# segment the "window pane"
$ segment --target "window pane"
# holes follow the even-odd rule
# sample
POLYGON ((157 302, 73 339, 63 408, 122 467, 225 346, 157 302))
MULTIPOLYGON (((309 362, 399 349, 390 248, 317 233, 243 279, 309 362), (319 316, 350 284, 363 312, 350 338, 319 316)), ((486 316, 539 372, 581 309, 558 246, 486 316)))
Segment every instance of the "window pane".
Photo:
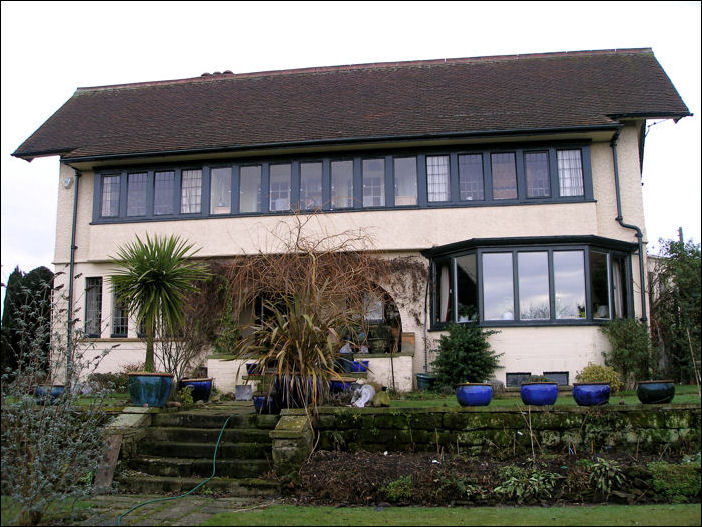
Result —
POLYGON ((514 297, 512 253, 489 253, 482 256, 483 270, 484 320, 514 320, 514 297))
POLYGON ((460 200, 484 200, 483 158, 481 154, 473 154, 469 155, 462 155, 459 157, 460 200))
POLYGON ((520 320, 545 320, 550 318, 549 276, 548 265, 548 252, 518 252, 518 272, 520 320))
POLYGON ((363 207, 381 207, 385 206, 384 180, 384 159, 365 159, 362 164, 363 201, 363 207))
POLYGON ((581 150, 561 150, 557 152, 560 193, 561 196, 584 196, 582 163, 581 150))
POLYGON ((246 213, 255 212, 260 212, 261 208, 261 166, 247 166, 240 169, 240 212, 246 213))
POLYGON ((449 197, 449 156, 426 156, 426 163, 428 202, 444 201, 448 201, 449 197))
POLYGON ((517 199, 517 187, 515 157, 515 153, 499 153, 491 155, 492 172, 493 194, 493 199, 517 199))
POLYGON ((409 206, 417 204, 417 180, 416 157, 410 157, 408 158, 394 158, 394 180, 395 206, 409 206))
POLYGON ((348 208, 353 206, 353 161, 335 161, 331 163, 331 208, 334 209, 348 208))
POLYGON ((553 257, 556 319, 572 319, 585 318, 585 288, 584 251, 554 251, 553 257))
POLYGON ((322 209, 322 163, 300 163, 300 170, 301 181, 300 188, 300 208, 304 210, 317 209, 322 209))
POLYGON ((231 167, 211 168, 210 211, 211 214, 227 214, 231 213, 231 167))
POLYGON ((548 162, 548 152, 529 152, 525 154, 526 181, 527 185, 527 197, 531 198, 538 197, 549 197, 551 193, 550 188, 550 180, 548 162))
POLYGON ((119 215, 119 202, 120 180, 120 176, 104 176, 102 180, 102 199, 101 216, 106 217, 115 217, 119 215))
POLYGON ((194 170, 183 170, 181 184, 181 213, 199 213, 201 210, 202 175, 202 173, 200 169, 194 170))
POLYGON ((86 279, 86 291, 85 296, 86 300, 85 313, 85 334, 89 337, 100 337, 101 331, 101 315, 102 293, 102 277, 90 277, 86 279))
POLYGON ((127 216, 141 216, 146 214, 146 199, 148 175, 147 173, 134 173, 129 175, 128 173, 127 216))
POLYGON ((291 164, 277 164, 270 166, 270 201, 269 210, 275 211, 290 210, 291 164))
POLYGON ((612 288, 614 300, 614 316, 618 318, 626 318, 628 314, 626 267, 626 257, 617 255, 612 255, 612 288))
POLYGON ((174 211, 174 207, 175 175, 174 171, 166 171, 164 172, 155 172, 154 205, 154 214, 172 214, 174 211))
POLYGON ((478 310, 477 281, 477 258, 476 254, 470 254, 456 258, 457 270, 458 322, 463 322, 471 320, 475 320, 478 310))
POLYGON ((363 317, 366 322, 382 322, 384 318, 384 305, 381 297, 373 293, 367 293, 363 295, 363 317))
POLYGON ((434 295, 435 302, 434 323, 440 323, 454 321, 453 312, 453 299, 451 283, 450 260, 442 262, 435 263, 435 272, 434 295))
POLYGON ((117 294, 113 292, 112 330, 110 335, 113 337, 127 337, 128 329, 128 313, 125 305, 117 301, 117 294))
POLYGON ((610 319, 609 296, 609 285, 608 262, 607 254, 591 251, 590 256, 591 303, 592 317, 598 319, 610 319))

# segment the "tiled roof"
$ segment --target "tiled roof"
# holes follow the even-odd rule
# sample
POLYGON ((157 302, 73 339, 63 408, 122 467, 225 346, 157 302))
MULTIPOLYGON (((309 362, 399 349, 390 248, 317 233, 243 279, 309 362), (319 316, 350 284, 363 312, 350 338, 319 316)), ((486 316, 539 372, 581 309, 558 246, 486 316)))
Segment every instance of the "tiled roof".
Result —
POLYGON ((78 89, 71 98, 12 154, 27 159, 42 155, 61 154, 73 159, 237 149, 345 141, 546 130, 552 129, 602 127, 615 124, 617 117, 630 116, 679 118, 691 114, 650 49, 646 48, 371 64, 240 74, 229 73, 186 79, 78 89))

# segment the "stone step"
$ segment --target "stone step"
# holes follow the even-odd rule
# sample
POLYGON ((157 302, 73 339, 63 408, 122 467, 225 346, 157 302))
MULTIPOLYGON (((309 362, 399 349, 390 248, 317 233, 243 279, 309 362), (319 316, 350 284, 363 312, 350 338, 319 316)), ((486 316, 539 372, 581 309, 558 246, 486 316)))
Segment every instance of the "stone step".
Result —
POLYGON ((245 411, 233 410, 212 410, 206 409, 203 410, 153 414, 152 419, 152 426, 159 427, 217 428, 221 429, 228 417, 232 416, 227 425, 227 429, 240 428, 257 428, 270 430, 276 427, 280 415, 260 415, 249 409, 245 411))
MULTIPOLYGON (((206 489, 229 496, 251 497, 256 496, 277 496, 281 494, 280 484, 275 481, 256 478, 245 478, 235 479, 219 477, 215 477, 197 490, 193 495, 202 495, 204 490, 206 489)), ((189 491, 202 482, 205 478, 191 478, 138 475, 122 477, 119 482, 119 490, 147 494, 184 493, 189 491)))
MULTIPOLYGON (((155 476, 182 477, 182 478, 195 477, 205 478, 212 475, 213 467, 212 457, 195 459, 178 457, 161 457, 141 455, 129 459, 126 464, 129 469, 142 473, 155 476)), ((261 459, 220 459, 218 454, 215 468, 215 472, 218 477, 238 478, 245 478, 258 477, 272 469, 271 461, 265 458, 261 459)))
MULTIPOLYGON (((139 453, 144 455, 164 457, 190 458, 212 460, 216 445, 216 440, 204 442, 188 442, 160 441, 144 439, 139 446, 139 453)), ((271 444, 269 439, 267 443, 221 441, 217 450, 217 459, 265 459, 266 455, 271 456, 271 444)))
MULTIPOLYGON (((152 427, 149 428, 147 436, 145 440, 204 443, 216 444, 222 429, 211 428, 169 427, 152 427)), ((254 428, 250 429, 242 428, 237 428, 231 429, 227 427, 222 434, 221 439, 221 444, 241 442, 251 442, 270 445, 271 441, 269 435, 271 430, 254 428)))

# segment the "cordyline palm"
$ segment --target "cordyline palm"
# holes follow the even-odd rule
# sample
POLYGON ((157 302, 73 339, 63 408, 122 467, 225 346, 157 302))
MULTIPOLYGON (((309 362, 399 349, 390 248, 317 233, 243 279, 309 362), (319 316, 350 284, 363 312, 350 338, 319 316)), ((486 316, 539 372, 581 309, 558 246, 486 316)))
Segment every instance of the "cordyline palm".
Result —
POLYGON ((145 371, 154 372, 154 342, 156 325, 160 323, 165 325, 164 329, 174 331, 183 320, 183 304, 187 293, 196 291, 195 281, 206 279, 209 274, 202 263, 190 259, 200 250, 192 251, 193 245, 175 235, 161 237, 157 235, 151 239, 147 233, 145 243, 137 236, 136 242, 128 243, 118 248, 116 257, 111 258, 116 267, 111 278, 112 287, 117 292, 118 300, 137 316, 137 325, 143 321, 146 335, 146 348, 145 371))

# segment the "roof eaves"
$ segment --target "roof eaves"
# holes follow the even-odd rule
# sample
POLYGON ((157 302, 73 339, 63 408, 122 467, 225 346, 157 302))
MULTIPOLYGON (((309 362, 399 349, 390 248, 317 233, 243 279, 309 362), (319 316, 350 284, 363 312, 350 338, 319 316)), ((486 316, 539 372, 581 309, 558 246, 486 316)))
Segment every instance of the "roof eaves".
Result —
POLYGON ((378 143, 394 141, 416 141, 432 139, 441 139, 458 138, 530 135, 540 135, 556 133, 601 131, 612 131, 622 128, 623 124, 614 122, 610 124, 602 124, 567 127, 551 127, 547 128, 452 132, 429 134, 377 136, 294 141, 290 142, 264 143, 218 147, 175 150, 167 150, 91 155, 68 157, 63 158, 65 162, 92 161, 101 161, 120 158, 124 159, 144 157, 159 157, 171 155, 186 155, 219 153, 233 151, 257 150, 275 148, 294 148, 340 144, 367 143, 378 143))
POLYGON ((75 149, 71 147, 65 147, 67 148, 62 148, 39 151, 19 152, 19 149, 12 153, 11 156, 25 160, 31 162, 34 158, 41 157, 46 157, 56 155, 62 155, 75 149))

